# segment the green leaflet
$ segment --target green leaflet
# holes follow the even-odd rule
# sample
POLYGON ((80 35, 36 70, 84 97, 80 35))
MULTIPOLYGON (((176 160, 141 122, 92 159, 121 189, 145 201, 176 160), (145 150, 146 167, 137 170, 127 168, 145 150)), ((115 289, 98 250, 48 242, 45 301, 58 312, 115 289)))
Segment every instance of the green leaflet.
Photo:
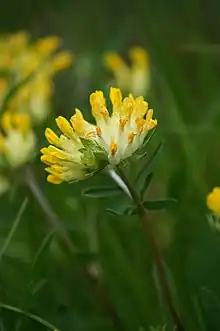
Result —
POLYGON ((96 186, 98 187, 93 187, 85 189, 82 193, 85 196, 91 198, 105 198, 114 196, 122 193, 122 190, 118 187, 108 187, 96 186))
POLYGON ((173 198, 163 198, 165 199, 151 200, 147 200, 143 202, 143 205, 146 209, 151 210, 161 210, 169 208, 174 206, 177 202, 177 200, 173 198))

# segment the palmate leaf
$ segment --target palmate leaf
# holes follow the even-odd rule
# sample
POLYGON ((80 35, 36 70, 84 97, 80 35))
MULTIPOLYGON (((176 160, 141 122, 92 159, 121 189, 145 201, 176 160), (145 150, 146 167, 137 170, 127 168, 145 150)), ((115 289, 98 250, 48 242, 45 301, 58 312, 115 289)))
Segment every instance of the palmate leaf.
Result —
POLYGON ((87 189, 83 190, 82 195, 86 197, 93 198, 106 198, 115 196, 120 194, 123 192, 119 187, 103 186, 93 186, 95 187, 85 188, 87 189))

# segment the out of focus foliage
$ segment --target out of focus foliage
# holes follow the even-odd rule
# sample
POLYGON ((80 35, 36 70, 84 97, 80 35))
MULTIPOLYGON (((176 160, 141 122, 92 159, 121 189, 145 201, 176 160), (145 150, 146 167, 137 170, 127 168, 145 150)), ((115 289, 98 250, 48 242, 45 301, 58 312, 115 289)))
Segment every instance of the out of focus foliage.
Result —
MULTIPOLYGON (((53 79, 54 86, 50 101, 51 113, 41 125, 33 125, 36 137, 35 154, 27 166, 14 169, 5 164, 0 184, 6 184, 7 192, 0 197, 0 330, 44 330, 56 328, 63 331, 136 330, 172 330, 172 325, 162 299, 153 261, 147 241, 136 216, 110 215, 106 209, 121 210, 129 203, 123 195, 92 199, 80 193, 95 186, 113 186, 112 180, 103 174, 98 175, 77 184, 63 184, 55 186, 48 183, 39 158, 41 147, 45 145, 44 131, 46 127, 53 127, 54 118, 60 115, 71 117, 74 108, 79 107, 87 119, 91 120, 88 97, 94 90, 100 89, 108 91, 110 84, 116 86, 115 75, 106 68, 103 59, 110 52, 117 52, 130 67, 129 50, 135 45, 148 51, 150 68, 150 83, 145 95, 154 109, 159 124, 157 131, 150 143, 145 157, 126 169, 134 187, 143 184, 143 178, 137 176, 146 164, 159 142, 164 141, 163 148, 155 163, 149 165, 149 171, 154 170, 154 175, 146 193, 146 200, 168 196, 178 200, 176 206, 165 211, 149 212, 157 240, 165 260, 167 273, 174 300, 187 331, 220 330, 220 239, 217 232, 211 230, 207 217, 206 196, 220 181, 219 143, 220 137, 220 73, 219 2, 189 1, 138 1, 132 5, 126 1, 56 1, 9 0, 0 7, 0 31, 2 35, 26 30, 35 41, 46 36, 60 36, 63 48, 75 54, 74 64, 53 79)), ((12 145, 15 151, 19 152, 16 138, 12 145)), ((1 120, 8 109, 2 109, 1 120)))

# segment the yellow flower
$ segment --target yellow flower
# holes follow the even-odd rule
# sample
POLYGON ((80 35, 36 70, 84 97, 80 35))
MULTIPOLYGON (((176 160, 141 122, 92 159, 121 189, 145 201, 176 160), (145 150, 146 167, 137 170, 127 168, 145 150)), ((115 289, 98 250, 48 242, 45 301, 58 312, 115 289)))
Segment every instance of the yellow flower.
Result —
MULTIPOLYGON (((54 86, 53 83, 53 78, 56 73, 69 67, 73 61, 74 56, 69 52, 59 51, 61 44, 61 39, 56 36, 51 36, 39 39, 35 42, 31 43, 29 41, 29 36, 23 32, 10 35, 9 36, 0 37, 0 67, 2 70, 7 69, 9 77, 8 82, 13 81, 15 85, 31 75, 30 80, 19 89, 10 102, 9 108, 18 112, 30 114, 35 123, 40 123, 47 118, 50 110, 50 104, 54 86)), ((10 84, 5 85, 3 79, 0 83, 0 104, 3 99, 6 87, 10 89, 10 84)))
POLYGON ((217 187, 213 188, 212 192, 209 193, 207 197, 207 205, 210 210, 217 216, 220 216, 220 187, 217 187))
POLYGON ((104 63, 107 68, 113 73, 116 83, 122 90, 127 92, 130 91, 136 96, 144 94, 145 96, 148 91, 150 83, 150 75, 149 56, 145 49, 138 47, 132 47, 129 52, 129 56, 131 63, 130 67, 117 52, 110 52, 104 55, 104 63))
POLYGON ((4 133, 0 135, 0 153, 4 156, 11 167, 18 167, 24 164, 32 158, 33 158, 35 149, 36 139, 34 134, 31 128, 31 124, 29 115, 25 114, 21 114, 8 112, 5 112, 1 120, 1 127, 4 133))
POLYGON ((52 94, 53 88, 53 80, 42 74, 37 74, 35 78, 25 85, 24 87, 20 89, 10 103, 10 109, 14 109, 20 113, 29 113, 35 123, 41 123, 47 118, 50 111, 50 99, 52 94))
POLYGON ((148 108, 148 104, 142 96, 135 98, 130 94, 123 99, 120 89, 114 88, 110 88, 110 98, 113 108, 111 116, 106 106, 106 102, 102 91, 96 91, 90 95, 91 110, 96 122, 95 126, 84 120, 82 113, 77 108, 69 123, 64 117, 58 117, 56 121, 59 128, 62 133, 59 138, 51 129, 47 128, 45 134, 50 146, 41 150, 42 154, 41 160, 49 166, 46 170, 51 174, 48 177, 48 181, 54 183, 60 183, 63 181, 68 181, 79 180, 109 164, 116 165, 133 155, 142 146, 149 131, 157 125, 157 121, 152 119, 153 114, 153 110, 148 108))

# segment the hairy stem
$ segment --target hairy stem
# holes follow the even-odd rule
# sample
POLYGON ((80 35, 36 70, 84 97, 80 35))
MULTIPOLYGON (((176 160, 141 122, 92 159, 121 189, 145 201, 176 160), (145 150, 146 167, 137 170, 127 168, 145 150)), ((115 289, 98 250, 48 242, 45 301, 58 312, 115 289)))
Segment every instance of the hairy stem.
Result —
MULTIPOLYGON (((69 237, 67 232, 63 226, 61 221, 56 214, 53 209, 48 200, 39 186, 33 171, 30 166, 25 169, 26 173, 25 180, 28 187, 44 213, 47 219, 50 224, 57 232, 57 233, 63 241, 69 250, 72 255, 73 253, 77 263, 78 261, 80 265, 82 263, 78 259, 77 251, 77 247, 73 243, 69 237)), ((111 319, 114 326, 115 330, 120 331, 125 331, 124 327, 119 316, 117 311, 114 306, 105 289, 100 282, 97 282, 97 279, 93 277, 89 270, 86 266, 82 266, 80 273, 82 280, 87 282, 92 288, 93 293, 95 298, 100 302, 101 307, 103 307, 111 319)))
POLYGON ((172 298, 168 284, 163 264, 163 260, 159 249, 155 240, 149 220, 147 217, 146 212, 140 199, 136 191, 133 187, 122 169, 118 167, 117 169, 120 176, 123 181, 127 187, 130 193, 129 196, 131 196, 133 200, 137 207, 137 210, 141 225, 145 232, 155 261, 156 269, 157 267, 158 276, 165 301, 170 312, 173 321, 178 331, 185 331, 179 316, 173 304, 172 298))

